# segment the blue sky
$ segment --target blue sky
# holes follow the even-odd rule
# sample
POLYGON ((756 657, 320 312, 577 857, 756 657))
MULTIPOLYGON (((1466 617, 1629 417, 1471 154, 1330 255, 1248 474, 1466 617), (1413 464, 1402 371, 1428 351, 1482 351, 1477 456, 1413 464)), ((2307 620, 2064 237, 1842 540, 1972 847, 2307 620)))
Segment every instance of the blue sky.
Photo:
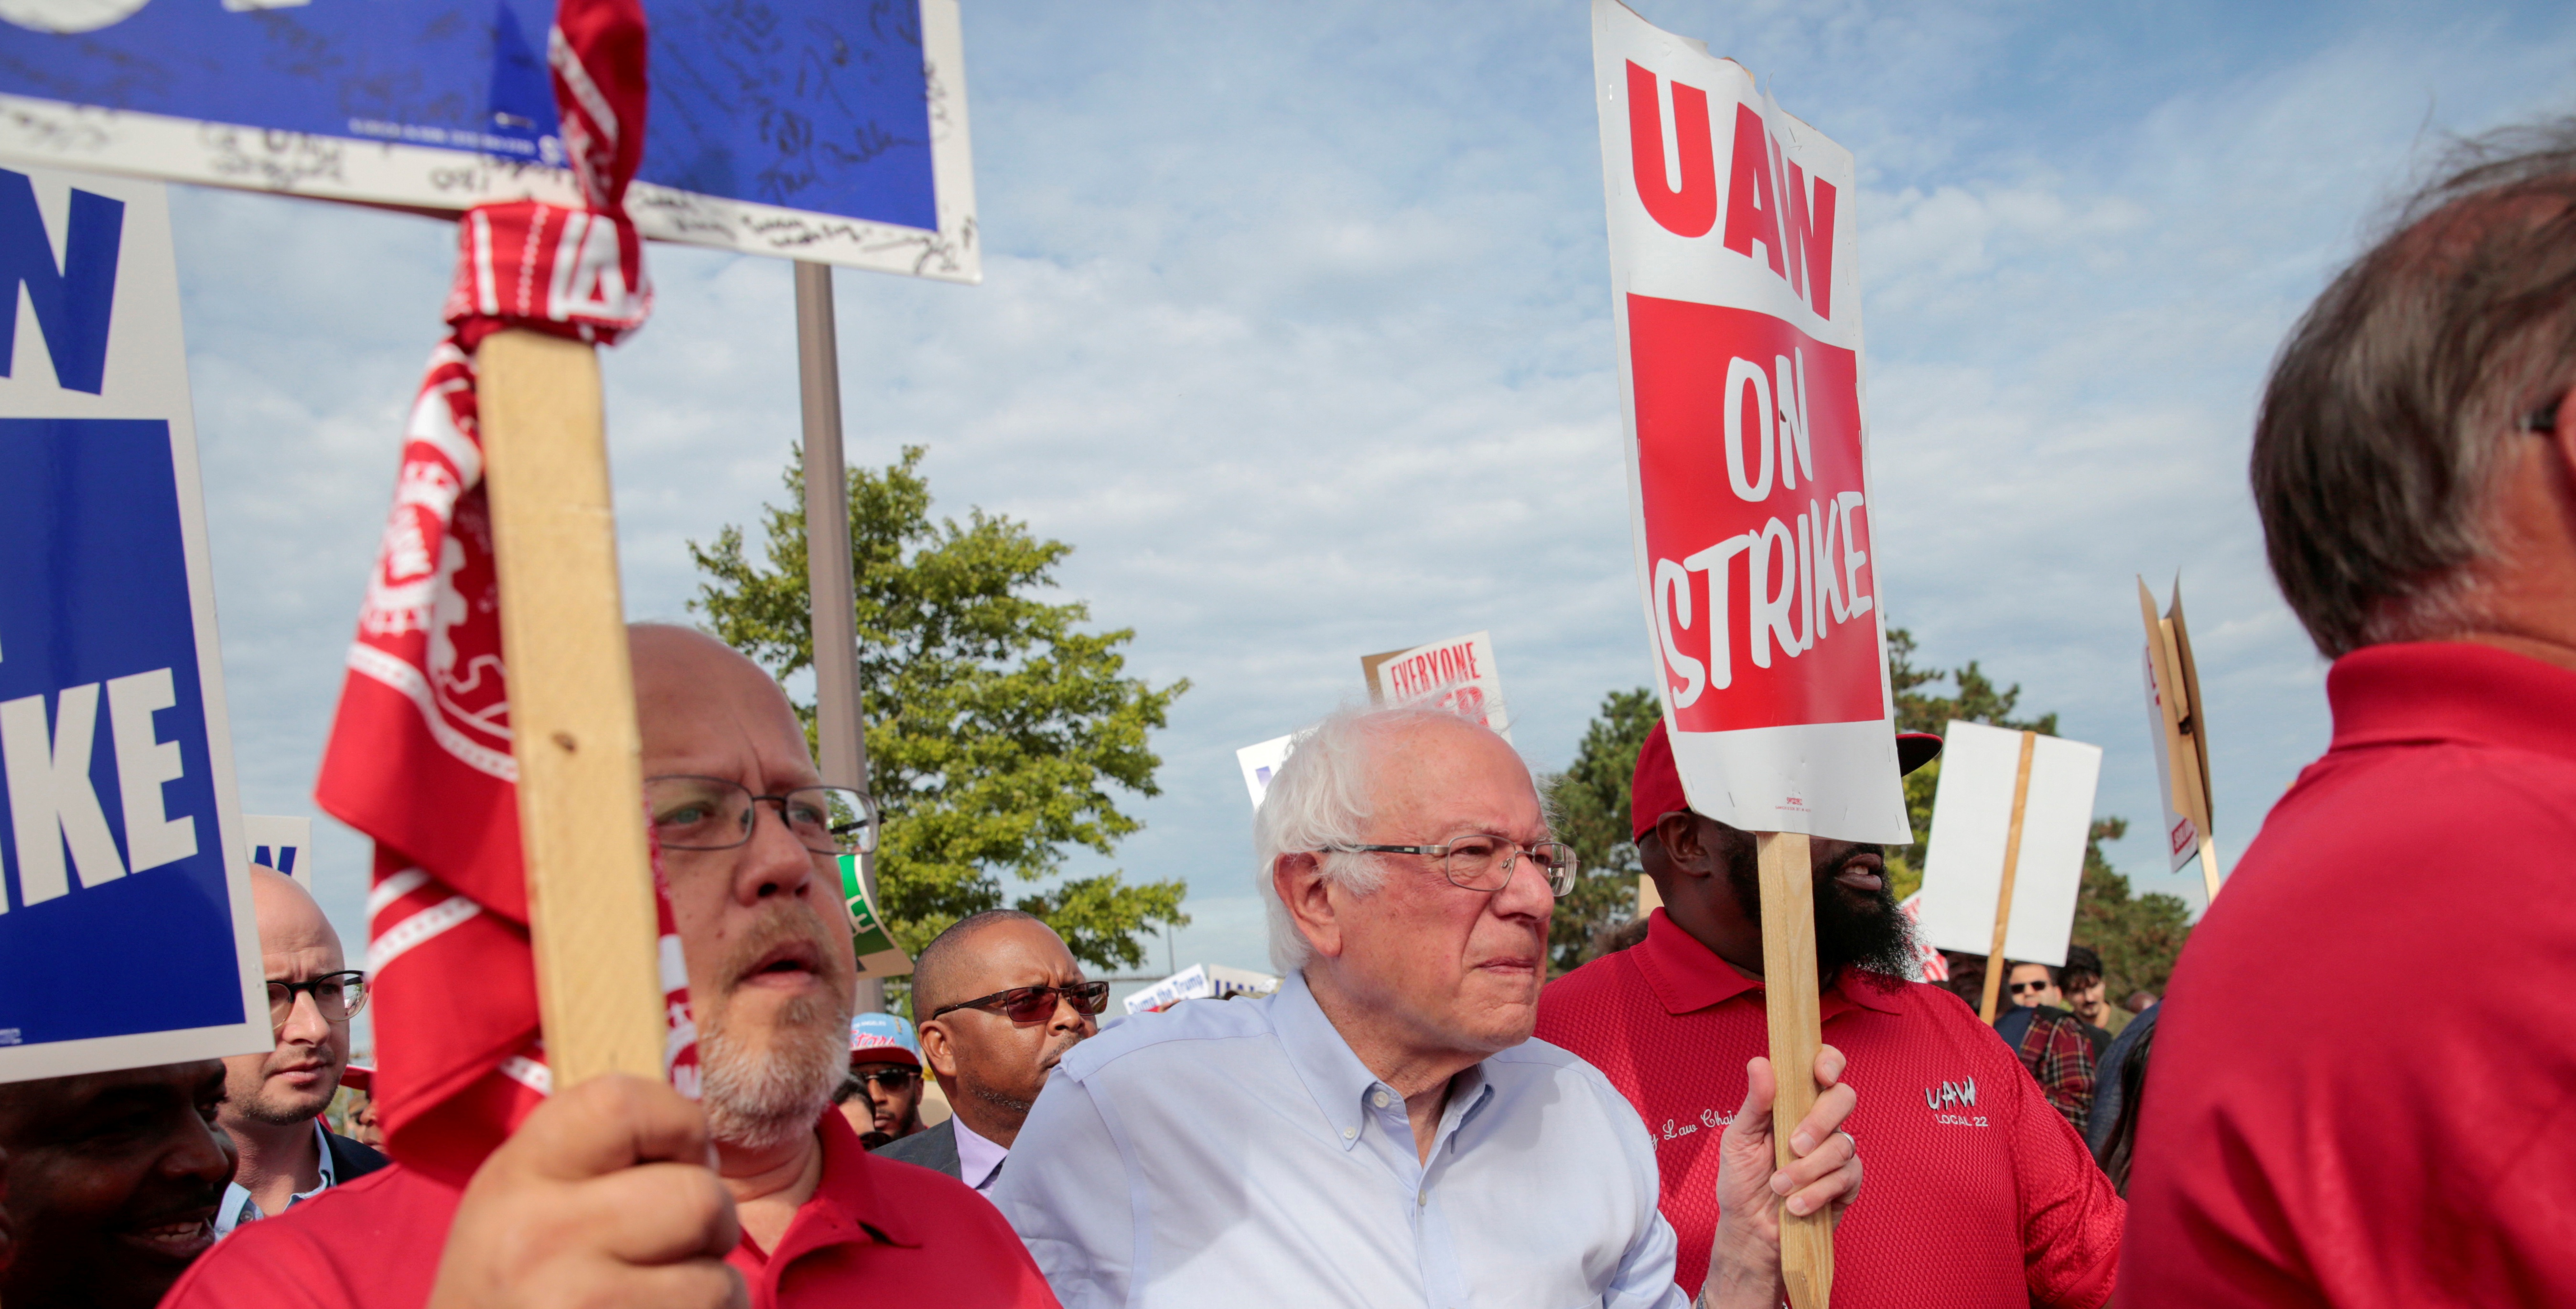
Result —
MULTIPOLYGON (((1358 655, 1490 628, 1522 749, 1537 768, 1563 767, 1601 695, 1652 676, 1629 556, 1587 17, 1583 4, 1072 6, 968 0, 965 49, 987 280, 974 289, 844 273, 838 288, 851 457, 880 464, 917 442, 944 514, 981 505, 1076 545, 1061 582, 1104 626, 1135 627, 1134 672, 1195 683, 1161 738, 1163 795, 1133 805, 1147 827, 1107 863, 1135 877, 1187 877, 1196 921, 1171 944, 1178 962, 1263 963, 1236 747, 1283 733, 1360 693, 1358 655)), ((2184 578, 2207 695, 2221 847, 2236 851, 2326 736, 2321 664, 2271 587, 2243 475, 2251 408, 2277 340, 2385 203, 2455 135, 2576 107, 2576 13, 2561 6, 1649 4, 1646 18, 1740 59, 1793 111, 1854 151, 1882 593, 1935 664, 1975 659, 2106 754, 2098 811, 2155 822, 2132 575, 2184 578)), ((437 331, 453 228, 423 219, 211 191, 176 190, 174 207, 237 751, 252 812, 309 813, 312 777, 391 482, 400 419, 437 331)), ((757 519, 798 434, 789 269, 783 263, 656 246, 657 317, 605 360, 629 614, 682 619, 696 583, 683 544, 757 519)), ((364 937, 365 843, 322 823, 322 898, 353 948, 364 937)), ((2150 837, 2113 851, 2140 887, 2199 897, 2198 873, 2167 874, 2150 837)))

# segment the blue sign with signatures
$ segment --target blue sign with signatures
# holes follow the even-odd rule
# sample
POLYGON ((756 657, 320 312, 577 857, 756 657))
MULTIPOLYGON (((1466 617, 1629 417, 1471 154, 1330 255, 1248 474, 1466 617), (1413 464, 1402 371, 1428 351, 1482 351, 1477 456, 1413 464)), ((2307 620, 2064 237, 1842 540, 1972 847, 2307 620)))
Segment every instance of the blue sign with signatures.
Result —
MULTIPOLYGON (((310 136, 431 147, 535 164, 562 164, 545 51, 554 6, 539 0, 14 0, 0 20, 0 94, 310 136)), ((931 81, 924 64, 922 0, 648 0, 650 110, 639 180, 696 194, 923 230, 940 227, 934 183, 931 81)))

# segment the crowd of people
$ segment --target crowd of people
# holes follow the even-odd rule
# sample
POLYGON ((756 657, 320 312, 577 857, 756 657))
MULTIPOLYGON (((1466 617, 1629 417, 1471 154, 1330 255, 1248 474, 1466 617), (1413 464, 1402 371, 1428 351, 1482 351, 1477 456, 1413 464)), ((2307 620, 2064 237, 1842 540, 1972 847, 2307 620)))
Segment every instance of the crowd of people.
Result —
MULTIPOLYGON (((1311 728, 1272 780, 1253 833, 1278 992, 1099 1025, 1107 993, 1041 919, 1004 909, 964 918, 920 952, 907 1021, 852 1011, 857 973, 832 861, 756 801, 821 781, 779 684, 707 635, 648 623, 630 632, 645 772, 731 780, 748 794, 739 846, 668 851, 669 886, 705 1068, 702 1099, 620 1075, 561 1089, 461 1186, 396 1163, 323 1125, 368 989, 308 893, 265 869, 251 881, 276 1043, 267 1053, 1 1086, 0 1304, 363 1309, 928 1303, 971 1306, 1779 1305, 1783 1213, 1834 1219, 1836 1305, 2391 1305, 2576 1303, 2576 1043, 2564 976, 2576 918, 2554 875, 2576 802, 2576 427, 2560 417, 2576 368, 2576 128, 2549 128, 2430 186, 2311 310, 2275 368, 2254 443, 2255 493, 2280 587, 2328 657, 2334 744, 2287 794, 2192 937, 2165 999, 2111 1006, 2099 958, 2005 962, 2006 1013, 1983 1022, 1984 959, 1954 957, 1947 987, 1905 980, 1914 947, 1875 846, 1809 842, 1823 1049, 1810 1069, 1770 1066, 1756 837, 1693 809, 1660 725, 1639 753, 1629 829, 1663 904, 1624 947, 1548 982, 1548 919, 1580 872, 1512 747, 1483 726, 1431 709, 1344 709, 1311 728), (1770 1109, 1785 1077, 1813 1080, 1814 1109, 1777 1143, 1770 1109), (2284 1022, 2275 998, 2314 974, 2334 977, 2340 1000, 2284 1022), (2454 985, 2431 987, 2404 966, 2429 940, 2454 962, 2454 985)), ((1939 741, 1905 737, 1899 767, 1928 762, 1939 741)))

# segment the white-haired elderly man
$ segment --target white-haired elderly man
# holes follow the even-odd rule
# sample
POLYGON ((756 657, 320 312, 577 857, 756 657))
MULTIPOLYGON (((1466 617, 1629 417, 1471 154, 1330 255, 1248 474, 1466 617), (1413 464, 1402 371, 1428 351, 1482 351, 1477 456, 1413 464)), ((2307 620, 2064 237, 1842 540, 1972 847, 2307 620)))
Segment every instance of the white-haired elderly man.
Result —
MULTIPOLYGON (((1684 1306, 1692 1297, 1674 1283, 1675 1236, 1658 1211, 1657 1171, 1646 1127, 1598 1071, 1562 1050, 1532 1039, 1553 898, 1571 887, 1575 860, 1553 837, 1526 765, 1488 728, 1428 710, 1345 710, 1306 732, 1271 784, 1254 830, 1281 990, 1263 1001, 1192 1004, 1130 1020, 1069 1051, 1037 1101, 992 1197, 1014 1224, 1064 1305, 1247 1309, 1263 1306, 1684 1306)), ((1798 1162, 1774 1172, 1768 1066, 1756 1059, 1749 1097, 1724 1136, 1720 1226, 1702 1304, 1777 1306, 1777 1204, 1805 1213, 1850 1201, 1861 1167, 1840 1125, 1854 1101, 1829 1050, 1814 1073, 1829 1088, 1797 1132, 1798 1162)))

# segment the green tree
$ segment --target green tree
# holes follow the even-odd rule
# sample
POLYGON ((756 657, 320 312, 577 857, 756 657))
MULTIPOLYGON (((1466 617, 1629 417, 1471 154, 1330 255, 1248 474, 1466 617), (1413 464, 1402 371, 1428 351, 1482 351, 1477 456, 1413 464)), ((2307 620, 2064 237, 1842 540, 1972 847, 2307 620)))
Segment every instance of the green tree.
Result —
MULTIPOLYGON (((1998 689, 1976 660, 1948 672, 1914 665, 1915 642, 1906 628, 1888 629, 1889 676, 1896 701, 1897 731, 1941 733, 1950 721, 1961 720, 2055 736, 2058 716, 2053 712, 2028 720, 2013 719, 2021 690, 2018 684, 1998 689), (1946 677, 1956 686, 1955 695, 1932 694, 1933 685, 1946 677)), ((1917 838, 1915 844, 1887 849, 1891 888, 1900 900, 1921 889, 1923 841, 1928 838, 1939 769, 1938 760, 1905 777, 1904 790, 1910 824, 1917 838)))
POLYGON ((1576 849, 1582 872, 1573 891, 1557 903, 1550 927, 1550 960, 1553 971, 1568 971, 1594 956, 1601 933, 1635 916, 1637 878, 1641 870, 1631 827, 1629 797, 1637 756, 1662 709, 1650 688, 1610 693, 1583 737, 1572 764, 1565 771, 1541 778, 1541 789, 1551 806, 1558 836, 1576 849))
MULTIPOLYGON (((905 447, 900 461, 879 471, 851 469, 847 496, 856 590, 855 611, 872 792, 885 814, 877 866, 881 910, 901 943, 915 952, 958 918, 1005 903, 1004 872, 1025 883, 1060 875, 1070 846, 1106 854, 1139 828, 1112 790, 1155 796, 1160 759, 1147 743, 1188 681, 1157 688, 1125 675, 1123 653, 1134 631, 1084 632, 1088 606, 1038 599, 1072 546, 1035 536, 1019 521, 973 509, 966 524, 930 517, 931 490, 919 470, 922 447, 905 447)), ((801 458, 786 470, 787 507, 764 506, 762 562, 749 557, 741 530, 726 525, 710 547, 688 544, 704 579, 690 608, 705 615, 714 634, 758 661, 782 681, 812 664, 801 458)), ((1115 872, 1056 881, 1015 901, 1058 929, 1076 956, 1103 968, 1134 967, 1146 958, 1141 936, 1156 924, 1186 925, 1184 881, 1130 884, 1115 872)), ((813 706, 795 705, 812 733, 813 706)))
POLYGON ((2108 1000, 2115 1005, 2141 988, 2162 996, 2190 927, 2186 901, 2169 894, 2152 892, 2134 896, 2128 878, 2114 870, 2100 850, 2101 841, 2122 838, 2128 825, 2123 818, 2095 819, 2090 832, 2073 932, 2073 942, 2095 950, 2103 960, 2108 1000))

